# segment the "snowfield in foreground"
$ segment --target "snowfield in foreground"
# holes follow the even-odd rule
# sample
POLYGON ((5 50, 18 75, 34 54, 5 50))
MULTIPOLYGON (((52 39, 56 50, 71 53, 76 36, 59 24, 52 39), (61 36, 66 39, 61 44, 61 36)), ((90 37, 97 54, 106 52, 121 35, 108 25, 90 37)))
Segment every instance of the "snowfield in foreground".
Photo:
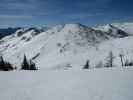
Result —
POLYGON ((24 71, 26 72, 0 72, 0 100, 133 100, 133 68, 123 68, 125 69, 119 68, 115 68, 111 69, 102 69, 82 70, 68 70, 64 71, 59 70, 54 71, 46 70, 48 71, 43 70, 34 72, 24 71))

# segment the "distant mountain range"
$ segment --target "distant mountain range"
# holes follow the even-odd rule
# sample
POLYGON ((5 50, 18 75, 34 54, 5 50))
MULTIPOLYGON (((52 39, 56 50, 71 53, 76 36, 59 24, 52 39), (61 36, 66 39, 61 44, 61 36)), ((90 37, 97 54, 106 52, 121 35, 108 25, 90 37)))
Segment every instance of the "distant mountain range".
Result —
POLYGON ((0 38, 4 37, 5 36, 15 33, 17 30, 22 29, 18 27, 19 28, 0 28, 0 38))

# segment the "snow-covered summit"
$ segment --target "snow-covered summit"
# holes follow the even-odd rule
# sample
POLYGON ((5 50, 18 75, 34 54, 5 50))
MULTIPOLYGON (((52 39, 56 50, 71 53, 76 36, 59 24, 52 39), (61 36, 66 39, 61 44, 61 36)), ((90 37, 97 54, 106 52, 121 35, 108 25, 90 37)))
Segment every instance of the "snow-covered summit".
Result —
POLYGON ((133 35, 133 22, 125 22, 121 23, 113 23, 114 26, 118 27, 128 33, 132 35, 133 35))
POLYGON ((128 36, 129 34, 118 27, 117 27, 112 24, 108 24, 103 26, 98 26, 96 29, 106 32, 111 36, 114 37, 118 37, 119 38, 128 36))

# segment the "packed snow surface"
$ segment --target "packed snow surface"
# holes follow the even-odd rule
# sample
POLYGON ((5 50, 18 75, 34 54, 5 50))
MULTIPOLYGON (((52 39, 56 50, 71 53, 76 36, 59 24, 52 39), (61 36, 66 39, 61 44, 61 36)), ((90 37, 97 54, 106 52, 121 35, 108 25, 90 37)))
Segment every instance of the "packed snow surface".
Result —
POLYGON ((0 100, 133 100, 133 68, 113 68, 111 69, 102 69, 82 70, 69 70, 63 71, 57 70, 59 71, 52 70, 54 71, 48 70, 44 70, 32 72, 28 71, 24 71, 18 72, 20 71, 14 72, 0 72, 0 100))

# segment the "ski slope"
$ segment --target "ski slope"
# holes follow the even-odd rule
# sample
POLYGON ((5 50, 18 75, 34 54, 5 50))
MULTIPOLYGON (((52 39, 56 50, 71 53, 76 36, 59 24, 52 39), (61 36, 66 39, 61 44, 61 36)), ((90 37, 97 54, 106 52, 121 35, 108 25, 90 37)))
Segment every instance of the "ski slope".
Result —
POLYGON ((20 71, 12 72, 0 72, 0 100, 133 100, 133 94, 132 96, 133 88, 133 68, 114 68, 110 69, 102 69, 82 70, 65 70, 60 71, 42 70, 34 72, 27 71, 18 72, 20 71))

